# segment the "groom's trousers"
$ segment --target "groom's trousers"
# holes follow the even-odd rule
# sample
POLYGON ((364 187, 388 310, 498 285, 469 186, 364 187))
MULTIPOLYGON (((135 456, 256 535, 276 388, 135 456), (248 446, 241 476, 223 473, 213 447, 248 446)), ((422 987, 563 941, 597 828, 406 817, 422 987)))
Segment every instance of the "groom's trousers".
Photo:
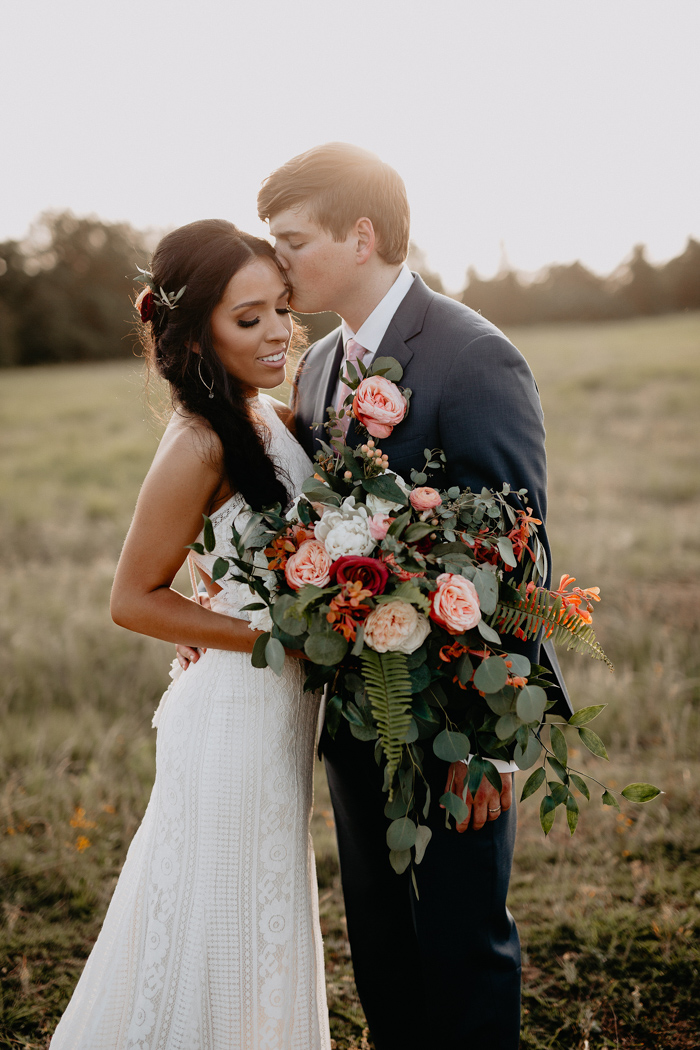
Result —
POLYGON ((374 761, 372 746, 353 738, 344 719, 333 741, 324 729, 321 743, 335 815, 349 938, 357 987, 376 1050, 476 1050, 518 1050, 520 1021, 520 946, 515 924, 506 906, 516 827, 516 805, 480 830, 461 833, 445 828, 445 813, 436 802, 444 790, 448 766, 434 757, 428 740, 423 762, 433 798, 428 822, 433 834, 421 864, 415 867, 419 898, 412 888, 409 870, 399 877, 390 866, 386 838, 388 821, 383 812, 387 796, 382 790, 383 775, 374 761))

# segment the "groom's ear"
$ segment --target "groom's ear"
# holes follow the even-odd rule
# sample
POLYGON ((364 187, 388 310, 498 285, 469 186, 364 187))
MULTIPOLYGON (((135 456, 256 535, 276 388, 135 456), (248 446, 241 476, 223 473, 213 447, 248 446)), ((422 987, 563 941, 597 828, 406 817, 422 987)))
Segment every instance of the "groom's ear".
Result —
POLYGON ((372 221, 366 217, 361 217, 356 222, 352 231, 355 241, 355 252, 356 262, 360 265, 364 264, 370 259, 376 248, 376 237, 372 221))

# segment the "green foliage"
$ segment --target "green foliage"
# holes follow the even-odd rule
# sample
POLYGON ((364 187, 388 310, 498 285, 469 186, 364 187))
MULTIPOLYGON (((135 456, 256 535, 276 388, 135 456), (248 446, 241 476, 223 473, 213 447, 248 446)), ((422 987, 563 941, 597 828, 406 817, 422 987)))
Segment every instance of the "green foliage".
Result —
POLYGON ((377 653, 365 647, 360 657, 368 695, 371 703, 373 717, 377 724, 380 743, 387 761, 387 774, 391 799, 393 779, 400 763, 405 739, 410 723, 411 683, 404 654, 395 652, 377 653))

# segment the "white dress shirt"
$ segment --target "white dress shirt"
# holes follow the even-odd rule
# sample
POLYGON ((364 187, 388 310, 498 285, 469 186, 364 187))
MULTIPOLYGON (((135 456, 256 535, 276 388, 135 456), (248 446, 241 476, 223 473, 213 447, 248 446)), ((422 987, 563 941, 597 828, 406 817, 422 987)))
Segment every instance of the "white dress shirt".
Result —
MULTIPOLYGON (((359 328, 358 332, 354 333, 346 321, 342 320, 341 326, 343 346, 345 348, 349 339, 354 339, 367 350, 362 359, 363 366, 368 367, 372 361, 395 313, 414 281, 414 276, 404 262, 395 281, 383 298, 359 328)), ((335 389, 333 403, 337 404, 341 381, 340 377, 344 373, 345 357, 341 366, 335 389)))

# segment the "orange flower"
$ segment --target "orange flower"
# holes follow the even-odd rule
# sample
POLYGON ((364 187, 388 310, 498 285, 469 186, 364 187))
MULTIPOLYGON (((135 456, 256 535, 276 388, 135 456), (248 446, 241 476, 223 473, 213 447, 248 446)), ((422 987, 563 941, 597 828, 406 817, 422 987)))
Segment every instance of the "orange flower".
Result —
POLYGON ((341 592, 330 601, 330 610, 326 615, 327 621, 332 624, 334 630, 340 632, 348 642, 355 640, 357 632, 357 625, 366 619, 370 611, 370 607, 364 603, 365 599, 372 596, 372 591, 363 589, 361 581, 349 581, 343 585, 341 592))
POLYGON ((268 560, 268 567, 271 571, 284 570, 288 559, 294 554, 305 540, 313 538, 313 530, 308 530, 298 525, 293 525, 280 535, 274 539, 269 547, 265 549, 265 554, 268 560))

